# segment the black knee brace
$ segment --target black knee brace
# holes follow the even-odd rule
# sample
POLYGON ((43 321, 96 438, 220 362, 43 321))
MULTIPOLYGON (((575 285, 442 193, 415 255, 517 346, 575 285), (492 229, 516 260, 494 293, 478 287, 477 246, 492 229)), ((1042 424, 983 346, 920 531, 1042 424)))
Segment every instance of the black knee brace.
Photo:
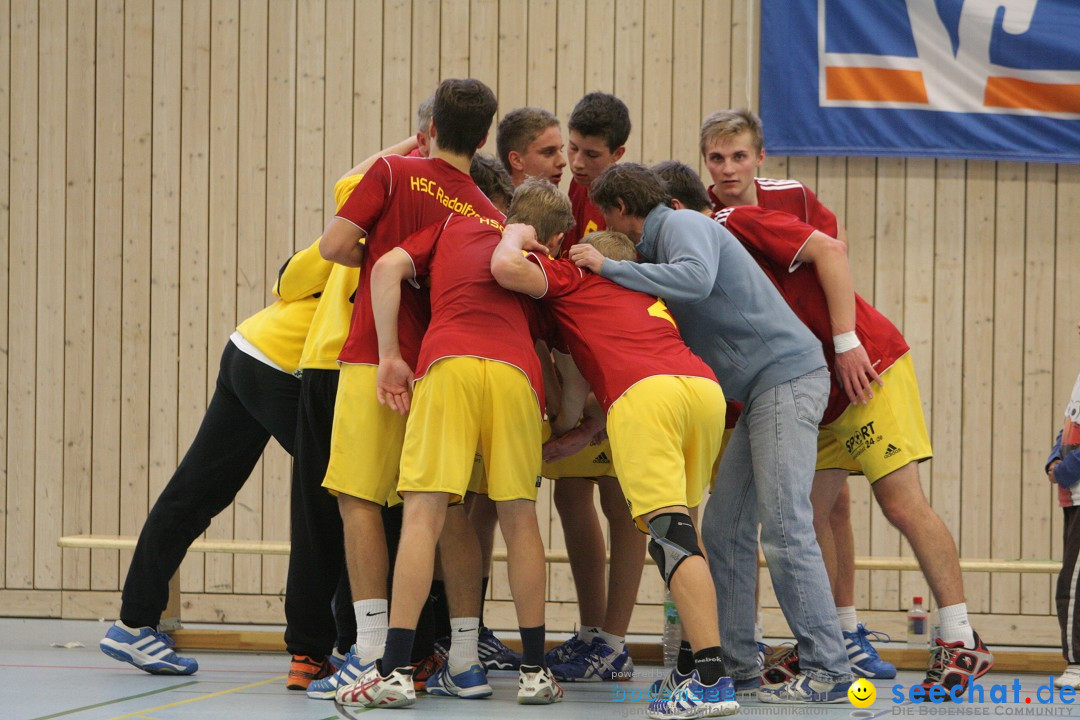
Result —
POLYGON ((656 563, 665 582, 669 587, 671 578, 681 563, 686 559, 694 555, 704 557, 698 543, 697 533, 689 516, 683 513, 666 513, 656 516, 648 522, 651 539, 648 545, 649 552, 656 563))

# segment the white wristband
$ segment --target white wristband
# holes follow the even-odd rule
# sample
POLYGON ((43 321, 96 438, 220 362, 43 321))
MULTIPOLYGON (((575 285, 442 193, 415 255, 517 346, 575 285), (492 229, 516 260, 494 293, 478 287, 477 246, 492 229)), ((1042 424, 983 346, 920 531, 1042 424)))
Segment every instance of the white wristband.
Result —
POLYGON ((854 331, 848 332, 833 336, 834 349, 836 354, 840 354, 859 347, 861 343, 854 331))

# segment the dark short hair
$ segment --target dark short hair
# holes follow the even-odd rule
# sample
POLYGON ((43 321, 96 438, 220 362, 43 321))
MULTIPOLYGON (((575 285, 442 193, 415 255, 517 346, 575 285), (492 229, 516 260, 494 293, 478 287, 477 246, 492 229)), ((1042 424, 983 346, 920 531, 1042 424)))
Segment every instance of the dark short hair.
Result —
POLYGON ((711 209, 712 205, 705 187, 697 172, 685 164, 674 160, 669 160, 654 165, 651 169, 664 181, 671 196, 679 201, 685 208, 697 211, 703 211, 711 209))
POLYGON ((506 170, 510 172, 509 154, 512 150, 523 154, 532 142, 544 131, 551 127, 559 125, 559 120, 547 110, 533 107, 522 107, 514 110, 504 116, 498 124, 496 142, 498 156, 506 170))
POLYGON ((655 207, 660 204, 671 206, 671 195, 662 179, 646 166, 636 163, 617 163, 606 169, 599 177, 594 180, 590 188, 590 198, 594 204, 602 210, 618 209, 621 201, 629 215, 643 218, 655 207))
POLYGON ((626 144, 631 130, 631 121, 627 106, 615 95, 598 92, 593 92, 584 96, 575 106, 568 121, 568 129, 579 133, 584 136, 595 136, 602 137, 611 152, 626 144))
POLYGON ((494 202, 497 197, 501 196, 505 198, 505 204, 509 206, 514 194, 514 189, 510 177, 499 161, 492 157, 477 152, 473 157, 470 168, 471 177, 483 193, 494 202))
POLYGON ((553 235, 567 231, 575 225, 570 199, 548 180, 537 178, 529 178, 517 188, 507 214, 507 223, 521 223, 533 226, 541 243, 547 243, 553 235))
POLYGON ((473 78, 460 79, 446 79, 440 84, 434 95, 433 121, 437 135, 436 142, 439 148, 457 154, 471 156, 480 145, 489 129, 497 108, 497 101, 491 89, 482 82, 473 78))

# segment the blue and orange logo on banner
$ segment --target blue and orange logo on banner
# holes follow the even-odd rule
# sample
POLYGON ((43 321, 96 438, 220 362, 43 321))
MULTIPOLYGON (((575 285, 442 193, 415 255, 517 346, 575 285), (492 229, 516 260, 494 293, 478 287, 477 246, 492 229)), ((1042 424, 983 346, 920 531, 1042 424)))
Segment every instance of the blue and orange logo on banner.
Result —
POLYGON ((761 105, 769 151, 785 154, 858 154, 936 156, 1080 163, 1080 8, 1077 0, 762 0, 761 105))

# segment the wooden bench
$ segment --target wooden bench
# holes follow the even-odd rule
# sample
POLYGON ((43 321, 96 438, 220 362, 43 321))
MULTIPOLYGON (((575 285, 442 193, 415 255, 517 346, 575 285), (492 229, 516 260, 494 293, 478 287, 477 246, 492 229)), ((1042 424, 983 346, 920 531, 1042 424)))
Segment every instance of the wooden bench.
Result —
MULTIPOLYGON (((169 633, 179 647, 189 650, 247 650, 269 652, 285 652, 285 647, 281 632, 230 630, 190 630, 181 627, 179 578, 178 573, 170 582, 169 604, 162 616, 161 628, 169 633)), ((995 650, 995 670, 1003 672, 1060 672, 1065 666, 1060 654, 1039 651, 995 650)), ((245 554, 289 555, 289 541, 199 539, 188 550, 195 552, 245 554)), ((1052 560, 960 559, 961 570, 965 572, 1031 573, 1058 573, 1061 568, 1061 562, 1052 560)), ((73 535, 59 538, 58 545, 65 548, 134 550, 137 540, 135 536, 73 535)), ((919 571, 915 557, 855 557, 855 569, 890 571, 919 571)), ((879 650, 883 658, 903 669, 924 669, 926 664, 926 650, 884 647, 879 650)), ((655 644, 631 643, 631 652, 642 663, 662 663, 662 648, 655 644)), ((545 554, 548 563, 568 563, 566 551, 547 550, 545 554)), ((493 560, 506 560, 506 549, 499 548, 493 551, 493 560)), ((507 637, 507 645, 520 650, 520 643, 507 637)), ((646 563, 653 564, 652 558, 646 555, 646 563)), ((764 558, 759 557, 759 565, 765 566, 764 558)))

